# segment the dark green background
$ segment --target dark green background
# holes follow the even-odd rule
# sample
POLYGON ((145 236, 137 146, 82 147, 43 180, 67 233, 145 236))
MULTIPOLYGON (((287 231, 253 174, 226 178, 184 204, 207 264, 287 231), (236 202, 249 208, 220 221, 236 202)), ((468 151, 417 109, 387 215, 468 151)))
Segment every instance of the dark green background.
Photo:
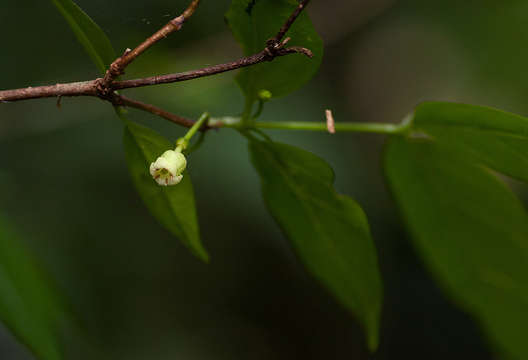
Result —
MULTIPOLYGON (((358 323, 306 274, 263 206, 257 176, 249 164, 246 141, 230 129, 209 133, 205 145, 188 159, 195 187, 203 240, 212 258, 211 265, 203 265, 153 220, 135 193, 126 168, 122 146, 122 126, 110 106, 95 99, 63 99, 59 110, 51 99, 0 105, 0 208, 54 278, 71 303, 90 338, 89 344, 69 343, 69 359, 369 359, 358 323)), ((321 73, 307 87, 293 95, 268 104, 262 120, 322 120, 325 108, 333 109, 337 121, 369 121, 398 122, 422 100, 452 100, 494 106, 527 115, 528 65, 528 4, 523 1, 465 1, 313 0, 309 11, 327 46, 321 73)), ((381 167, 382 137, 370 135, 269 132, 275 138, 315 152, 334 165, 338 191, 355 197, 366 210, 379 251, 385 288, 381 346, 374 359, 414 358, 435 359, 491 358, 491 351, 475 322, 455 308, 432 281, 410 246, 396 209, 384 183, 381 167)), ((51 2, 2 0, 1 12, 0 89, 90 79, 99 74, 51 2)), ((229 4, 228 0, 205 1, 184 29, 149 51, 128 69, 128 78, 188 70, 237 58, 241 52, 224 24, 223 15, 229 4)), ((135 45, 181 11, 187 1, 81 0, 77 2, 107 32, 118 52, 135 45)), ((244 99, 233 80, 234 73, 195 81, 125 92, 180 114, 195 117, 207 109, 214 115, 232 115, 241 112, 244 99)), ((130 110, 130 118, 153 127, 174 140, 184 131, 152 116, 130 110)), ((29 359, 30 354, 2 329, 0 355, 2 359, 29 359)))

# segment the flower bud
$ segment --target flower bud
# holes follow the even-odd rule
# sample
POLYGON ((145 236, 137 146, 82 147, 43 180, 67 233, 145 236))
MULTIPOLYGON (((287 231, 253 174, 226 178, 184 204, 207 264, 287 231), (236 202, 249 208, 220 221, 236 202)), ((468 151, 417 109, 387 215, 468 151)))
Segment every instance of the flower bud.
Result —
POLYGON ((168 150, 159 157, 150 166, 150 173, 157 183, 162 186, 169 186, 178 184, 183 178, 182 172, 185 170, 187 163, 185 156, 181 152, 177 152, 173 150, 168 150))
POLYGON ((272 99, 272 95, 273 96, 271 92, 267 90, 261 90, 258 92, 258 96, 260 100, 266 102, 272 99))

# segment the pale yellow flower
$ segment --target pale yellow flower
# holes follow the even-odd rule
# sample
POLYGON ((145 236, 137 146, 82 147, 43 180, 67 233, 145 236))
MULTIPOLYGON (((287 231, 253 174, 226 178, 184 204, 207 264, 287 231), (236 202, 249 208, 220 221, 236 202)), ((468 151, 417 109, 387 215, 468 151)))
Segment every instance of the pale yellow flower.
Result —
POLYGON ((168 150, 159 157, 150 166, 150 173, 157 183, 162 186, 170 186, 178 184, 183 178, 182 172, 185 170, 187 163, 185 156, 181 152, 177 152, 173 150, 168 150))

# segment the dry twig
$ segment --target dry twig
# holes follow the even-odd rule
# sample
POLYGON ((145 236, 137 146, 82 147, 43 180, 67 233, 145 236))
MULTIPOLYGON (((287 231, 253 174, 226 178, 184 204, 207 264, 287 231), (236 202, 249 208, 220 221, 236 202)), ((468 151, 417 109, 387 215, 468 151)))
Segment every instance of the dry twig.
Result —
POLYGON ((149 104, 143 103, 115 93, 116 90, 186 81, 230 71, 254 65, 266 61, 273 61, 275 58, 292 54, 303 54, 309 57, 313 56, 312 52, 308 49, 300 47, 286 47, 290 38, 283 39, 286 34, 310 0, 303 0, 283 25, 276 36, 268 41, 265 47, 261 52, 227 63, 190 71, 131 80, 115 81, 117 77, 123 74, 126 67, 150 47, 170 34, 181 29, 184 23, 193 15, 197 8, 200 0, 194 0, 181 15, 175 18, 133 50, 127 49, 124 54, 111 64, 104 77, 88 81, 42 86, 0 91, 0 102, 10 102, 42 98, 87 96, 98 97, 117 106, 131 107, 145 111, 164 118, 177 124, 190 128, 194 122, 149 104))

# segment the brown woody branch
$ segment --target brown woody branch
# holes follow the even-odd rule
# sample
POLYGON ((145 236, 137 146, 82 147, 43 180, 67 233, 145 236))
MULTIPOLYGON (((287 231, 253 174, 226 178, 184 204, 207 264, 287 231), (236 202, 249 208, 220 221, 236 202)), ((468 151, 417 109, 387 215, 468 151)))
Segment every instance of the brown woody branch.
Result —
POLYGON ((177 124, 187 127, 193 126, 194 121, 170 113, 157 107, 137 101, 115 93, 116 90, 186 81, 230 71, 254 65, 267 61, 273 61, 275 58, 292 54, 303 54, 309 57, 313 56, 312 52, 308 49, 300 47, 285 47, 291 38, 282 39, 310 0, 303 0, 281 28, 278 34, 267 42, 266 47, 260 52, 250 56, 244 57, 236 61, 185 72, 124 81, 113 81, 116 77, 122 74, 127 66, 151 46, 171 33, 179 30, 187 19, 195 12, 200 0, 193 0, 183 14, 172 20, 161 29, 133 50, 127 50, 124 55, 114 61, 103 78, 87 81, 0 91, 0 102, 10 102, 40 98, 59 97, 94 96, 110 102, 114 105, 130 107, 142 110, 157 115, 177 124))
POLYGON ((266 61, 271 61, 277 57, 295 53, 300 53, 309 57, 313 56, 312 52, 308 49, 297 47, 292 47, 288 48, 280 49, 271 54, 268 48, 256 54, 231 62, 212 66, 201 69, 185 72, 144 78, 131 80, 117 81, 112 83, 112 89, 117 90, 155 85, 172 83, 185 81, 213 75, 238 69, 251 66, 266 61))
POLYGON ((59 84, 48 86, 30 87, 19 89, 0 91, 0 102, 11 102, 25 100, 62 96, 66 97, 83 96, 98 96, 96 88, 96 80, 91 81, 77 82, 71 83, 59 84))
POLYGON ((310 1, 311 0, 301 0, 298 6, 283 25, 277 34, 273 39, 270 39, 270 41, 274 41, 276 43, 280 43, 293 24, 310 1))
POLYGON ((193 120, 182 117, 178 115, 173 114, 155 106, 131 99, 125 96, 116 94, 114 93, 110 100, 113 105, 118 106, 122 106, 134 108, 159 116, 176 124, 186 127, 190 128, 194 124, 193 120))
MULTIPOLYGON (((310 57, 313 56, 311 51, 305 48, 291 47, 290 48, 280 49, 274 54, 270 55, 268 49, 254 55, 242 58, 236 61, 186 72, 158 76, 129 80, 113 82, 110 86, 110 90, 109 94, 116 90, 171 83, 180 82, 213 75, 246 67, 260 63, 264 61, 272 61, 274 58, 295 53, 300 53, 310 57)), ((50 86, 32 87, 10 90, 0 91, 0 102, 12 102, 31 99, 55 97, 97 96, 105 100, 109 95, 102 96, 98 88, 102 79, 88 81, 60 84, 50 86)))
POLYGON ((125 51, 124 55, 115 60, 110 66, 103 79, 100 86, 100 90, 110 90, 110 85, 114 79, 123 74, 126 67, 149 48, 159 41, 165 38, 172 33, 180 30, 187 19, 188 19, 193 15, 199 4, 200 0, 193 0, 186 10, 179 16, 171 20, 163 27, 137 47, 133 50, 129 50, 125 51))

